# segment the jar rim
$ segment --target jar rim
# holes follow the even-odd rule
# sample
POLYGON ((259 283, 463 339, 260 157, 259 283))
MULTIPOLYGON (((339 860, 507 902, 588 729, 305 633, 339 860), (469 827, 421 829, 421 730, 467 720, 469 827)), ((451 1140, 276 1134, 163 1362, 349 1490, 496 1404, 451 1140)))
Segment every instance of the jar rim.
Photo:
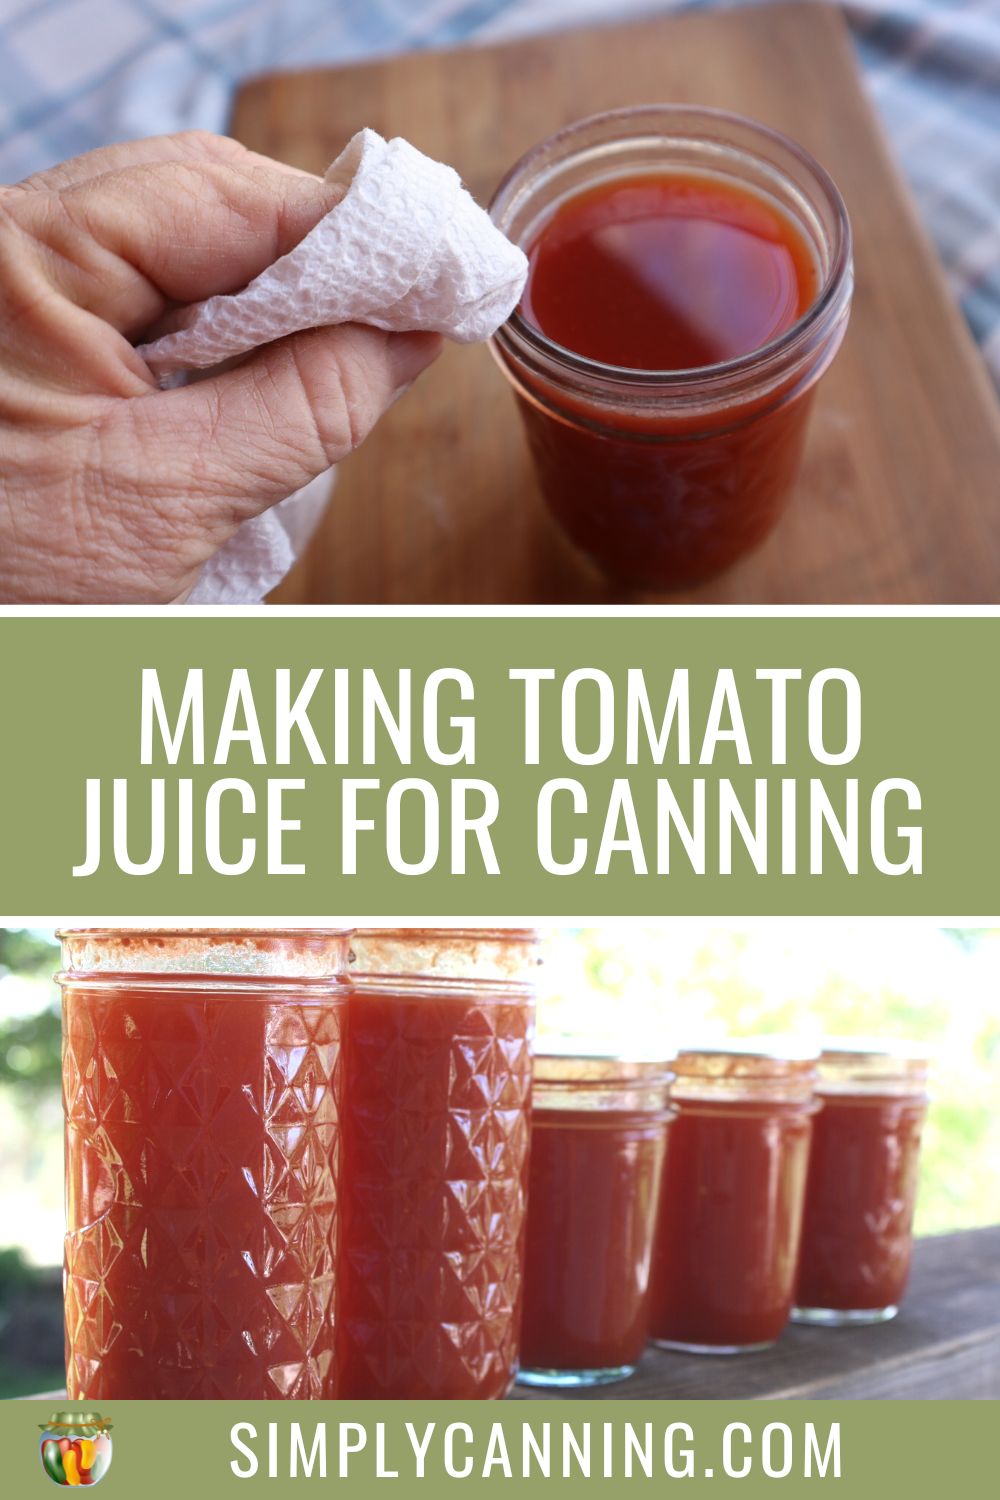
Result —
POLYGON ((726 1038, 718 1042, 692 1043, 678 1047, 674 1065, 680 1067, 684 1059, 700 1057, 745 1059, 749 1062, 767 1062, 814 1065, 819 1062, 820 1052, 817 1046, 800 1038, 777 1035, 770 1037, 765 1035, 745 1038, 726 1038))
POLYGON ((410 926, 402 927, 355 928, 350 938, 347 972, 351 981, 368 983, 372 978, 427 979, 442 983, 461 979, 498 984, 532 981, 544 960, 543 936, 537 928, 509 927, 452 927, 410 926))
POLYGON ((431 936, 461 940, 509 940, 513 942, 540 945, 543 939, 539 928, 532 927, 483 926, 435 926, 431 925, 409 926, 396 926, 358 927, 347 929, 353 937, 380 939, 407 939, 431 936))
POLYGON ((108 971, 60 970, 53 977, 53 982, 67 994, 77 991, 137 992, 157 995, 181 993, 198 994, 211 993, 213 997, 231 993, 246 998, 255 996, 273 1003, 285 998, 300 1000, 308 994, 323 995, 326 999, 346 1006, 350 992, 344 975, 338 974, 229 973, 206 970, 164 970, 108 971))
POLYGON ((598 1039, 590 1040, 586 1036, 561 1035, 547 1035, 535 1045, 535 1058, 553 1061, 586 1061, 626 1063, 644 1067, 648 1066, 668 1068, 672 1065, 675 1055, 674 1050, 651 1047, 632 1046, 628 1047, 611 1047, 598 1039))
POLYGON ((911 1041, 892 1038, 844 1037, 825 1039, 819 1062, 817 1092, 826 1099, 840 1095, 876 1097, 882 1095, 901 1097, 918 1095, 925 1098, 932 1067, 929 1047, 911 1041))
POLYGON ((505 977, 396 972, 385 971, 357 973, 347 970, 340 977, 349 995, 384 994, 406 997, 434 999, 443 996, 471 996, 482 1002, 511 1003, 523 1000, 535 1002, 535 985, 530 981, 505 977))
POLYGON ((930 1050, 926 1045, 903 1039, 854 1036, 822 1038, 820 1051, 820 1065, 841 1060, 845 1063, 882 1060, 901 1063, 930 1064, 930 1050))
POLYGON ((648 370, 610 364, 583 356, 551 339, 515 309, 494 338, 510 333, 530 346, 533 351, 577 375, 599 379, 611 385, 668 392, 681 389, 698 394, 751 373, 758 374, 796 353, 835 303, 852 266, 852 230, 846 206, 833 178, 812 154, 783 132, 735 112, 715 107, 664 103, 626 106, 589 115, 562 127, 529 149, 506 171, 486 209, 496 224, 495 211, 501 197, 543 151, 591 126, 657 115, 675 119, 695 117, 715 125, 733 124, 790 153, 814 180, 833 211, 836 231, 830 265, 814 300, 789 327, 758 348, 726 361, 680 370, 648 370))
POLYGON ((189 978, 211 982, 261 976, 276 982, 309 979, 325 982, 341 976, 346 970, 350 928, 216 927, 203 928, 133 927, 62 928, 57 932, 62 945, 61 983, 110 981, 131 982, 143 976, 165 982, 189 978))
POLYGON ((202 937, 209 939, 236 935, 242 938, 335 938, 351 936, 353 929, 349 927, 320 927, 234 926, 184 927, 137 926, 133 927, 68 927, 56 929, 55 937, 60 940, 83 938, 98 940, 119 940, 131 937, 160 939, 179 938, 188 939, 202 937))
POLYGON ((621 1082, 631 1085, 666 1084, 674 1081, 676 1074, 669 1060, 639 1057, 627 1054, 583 1052, 548 1052, 535 1046, 533 1054, 536 1080, 547 1086, 564 1084, 600 1088, 621 1082), (594 1065, 591 1077, 586 1072, 588 1065, 594 1065))

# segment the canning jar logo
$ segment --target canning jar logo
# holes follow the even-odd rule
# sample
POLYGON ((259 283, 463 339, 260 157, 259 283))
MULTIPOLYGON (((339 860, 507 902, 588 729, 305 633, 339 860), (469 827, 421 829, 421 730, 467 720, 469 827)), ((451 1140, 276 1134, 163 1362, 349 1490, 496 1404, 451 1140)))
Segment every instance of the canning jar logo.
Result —
POLYGON ((40 1455, 45 1471, 53 1482, 63 1486, 87 1486, 99 1483, 110 1466, 112 1455, 111 1422, 95 1411, 58 1411, 53 1413, 47 1423, 41 1425, 40 1455))

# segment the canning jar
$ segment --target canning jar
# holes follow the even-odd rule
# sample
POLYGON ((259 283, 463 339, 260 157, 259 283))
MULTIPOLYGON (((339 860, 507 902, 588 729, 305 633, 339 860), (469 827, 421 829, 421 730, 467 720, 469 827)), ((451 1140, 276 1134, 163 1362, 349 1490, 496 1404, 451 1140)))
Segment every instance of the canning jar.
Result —
POLYGON ((501 1398, 512 1384, 517 1364, 527 1183, 536 934, 524 929, 358 929, 353 936, 350 970, 345 1123, 345 1210, 339 1310, 343 1360, 342 1396, 362 1399, 501 1398))
POLYGON ((664 1063, 591 1056, 544 1055, 536 1057, 532 1095, 532 1136, 520 1380, 523 1384, 568 1387, 602 1384, 631 1375, 647 1342, 650 1268, 665 1141, 671 1114, 667 1103, 671 1076, 664 1063))
POLYGON ((765 1348, 779 1336, 788 1321, 794 1295, 812 1118, 816 1057, 764 1039, 681 1051, 672 1065, 677 1076, 670 1097, 676 1111, 666 1151, 652 1274, 651 1335, 657 1344, 697 1353, 729 1354, 765 1348))
POLYGON ((928 1057, 917 1048, 883 1042, 835 1041, 821 1054, 817 1093, 820 1106, 813 1129, 794 1320, 831 1325, 884 1321, 895 1316, 909 1277, 921 1134, 927 1109, 928 1057))
POLYGON ((765 538, 786 505, 798 470, 814 388, 843 341, 853 287, 850 225, 842 199, 826 171, 800 147, 775 131, 723 111, 659 104, 612 111, 569 125, 528 152, 503 180, 490 206, 494 223, 529 255, 531 268, 523 302, 491 342, 494 356, 515 391, 544 499, 571 541, 607 575, 627 585, 665 592, 694 584, 727 567, 765 538), (560 307, 548 322, 535 278, 545 266, 546 237, 564 248, 549 270, 550 299, 560 307), (685 325, 684 346, 671 351, 655 334, 659 313, 685 325), (677 213, 694 215, 693 232, 678 236, 677 213), (759 348, 746 310, 760 302, 759 348), (673 239, 657 242, 657 223, 667 223, 673 239), (598 339, 589 325, 598 315, 606 326, 598 339), (777 271, 767 260, 785 246, 777 271), (573 219, 591 227, 586 243, 573 219), (728 238, 714 244, 721 223, 728 238), (741 256, 749 284, 741 286, 741 256))
POLYGON ((113 1456, 112 1423, 97 1412, 60 1410, 52 1413, 48 1421, 41 1427, 40 1454, 42 1465, 48 1477, 61 1486, 91 1486, 99 1484, 108 1471, 113 1456))
POLYGON ((340 1121, 347 937, 342 931, 89 931, 63 932, 63 1082, 66 1124, 65 1308, 68 1394, 72 1400, 325 1398, 337 1395, 333 1318, 339 1209, 340 1121))

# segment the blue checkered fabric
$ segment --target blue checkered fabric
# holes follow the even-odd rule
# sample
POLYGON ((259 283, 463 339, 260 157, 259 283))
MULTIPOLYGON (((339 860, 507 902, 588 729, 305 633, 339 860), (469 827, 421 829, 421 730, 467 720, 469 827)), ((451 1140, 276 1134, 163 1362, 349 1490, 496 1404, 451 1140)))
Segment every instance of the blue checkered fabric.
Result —
MULTIPOLYGON (((501 39, 567 24, 693 8, 714 0, 0 0, 0 181, 13 181, 72 155, 112 141, 191 127, 223 129, 237 82, 250 75, 275 68, 339 63, 393 51, 501 39)), ((1000 386, 1000 0, 845 0, 844 7, 871 92, 913 188, 954 290, 995 379, 1000 386)))

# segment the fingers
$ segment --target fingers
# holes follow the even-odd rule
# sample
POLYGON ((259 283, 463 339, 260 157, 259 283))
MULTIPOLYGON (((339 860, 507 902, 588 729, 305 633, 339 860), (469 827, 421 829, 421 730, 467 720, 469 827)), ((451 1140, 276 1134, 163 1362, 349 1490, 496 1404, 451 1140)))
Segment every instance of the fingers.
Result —
POLYGON ((310 176, 297 168, 248 150, 233 138, 199 130, 190 130, 171 135, 151 137, 102 147, 69 159, 23 180, 16 187, 36 191, 58 191, 106 174, 136 166, 179 161, 212 162, 219 164, 253 164, 272 167, 296 176, 310 176))
POLYGON ((162 295, 180 303, 198 301, 217 293, 236 291, 300 241, 341 197, 341 190, 307 174, 292 174, 271 165, 170 162, 108 174, 63 196, 72 215, 102 248, 139 273, 162 295))
POLYGON ((82 178, 55 191, 16 191, 5 202, 20 231, 32 241, 45 275, 57 294, 131 337, 160 317, 171 302, 188 303, 241 288, 272 262, 295 246, 338 200, 343 190, 308 174, 293 171, 229 146, 159 160, 159 143, 147 143, 154 158, 82 178), (208 159, 218 151, 226 160, 208 159))
POLYGON ((388 334, 359 324, 302 332, 258 351, 239 367, 200 383, 132 401, 133 419, 146 425, 141 447, 161 447, 179 488, 201 495, 202 516, 211 525, 213 510, 231 531, 245 517, 259 513, 321 473, 361 443, 381 415, 439 354, 443 342, 438 335, 423 333, 388 334))

